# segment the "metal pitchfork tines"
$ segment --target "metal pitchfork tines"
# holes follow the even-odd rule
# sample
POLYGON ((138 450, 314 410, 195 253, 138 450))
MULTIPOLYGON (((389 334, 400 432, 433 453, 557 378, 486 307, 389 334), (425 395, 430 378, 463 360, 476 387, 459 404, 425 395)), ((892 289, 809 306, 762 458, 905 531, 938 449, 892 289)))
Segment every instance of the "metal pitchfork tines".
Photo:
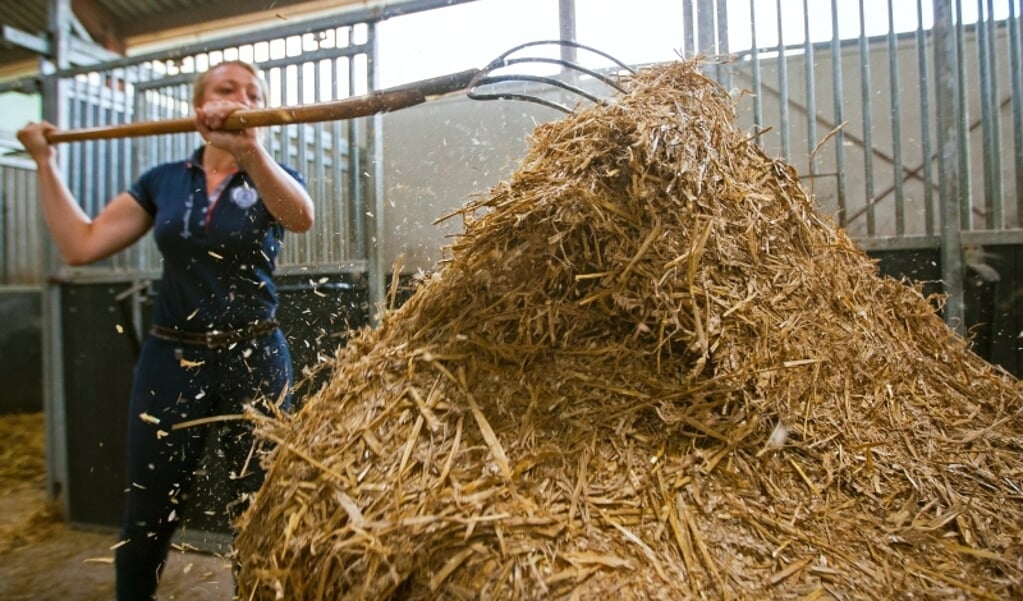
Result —
POLYGON ((488 64, 471 83, 467 94, 469 98, 480 100, 511 99, 532 102, 571 114, 575 109, 564 104, 539 95, 544 88, 557 88, 598 104, 604 104, 604 98, 586 90, 578 85, 579 74, 586 75, 621 93, 626 92, 618 83, 618 74, 623 70, 635 74, 633 69, 609 54, 577 42, 566 40, 550 40, 524 43, 503 53, 488 64), (608 60, 615 66, 614 70, 606 73, 579 64, 570 56, 562 55, 557 58, 531 55, 520 55, 521 50, 553 45, 560 49, 571 48, 570 55, 576 55, 575 50, 583 50, 608 60), (518 72, 518 68, 523 65, 535 66, 550 65, 560 67, 560 72, 553 76, 518 72), (522 84, 532 84, 539 86, 540 90, 527 92, 517 90, 507 84, 523 88, 522 84), (516 70, 508 71, 513 66, 516 70))
MULTIPOLYGON (((595 103, 604 103, 605 98, 580 86, 584 75, 615 91, 624 92, 617 80, 622 71, 634 73, 633 69, 608 54, 577 42, 565 40, 550 40, 524 43, 505 52, 481 69, 472 69, 394 87, 357 97, 300 106, 235 111, 225 121, 222 129, 237 130, 254 127, 340 120, 366 116, 403 109, 456 92, 465 92, 468 98, 480 100, 511 99, 536 103, 571 114, 574 108, 543 95, 552 90, 559 90, 595 103), (612 63, 604 71, 579 65, 573 58, 579 49, 612 63), (535 49, 544 46, 561 49, 563 54, 557 58, 524 54, 525 49, 535 49), (533 67, 560 68, 553 74, 521 73, 521 68, 528 65, 533 67)), ((72 130, 52 131, 46 137, 52 143, 132 137, 196 131, 192 117, 132 123, 72 130)))

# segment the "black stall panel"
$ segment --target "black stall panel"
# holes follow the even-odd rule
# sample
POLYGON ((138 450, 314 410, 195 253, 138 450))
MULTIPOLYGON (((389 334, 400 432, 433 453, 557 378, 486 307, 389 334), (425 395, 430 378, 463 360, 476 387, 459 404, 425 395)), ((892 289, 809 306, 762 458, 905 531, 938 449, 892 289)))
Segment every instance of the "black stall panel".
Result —
POLYGON ((65 490, 70 523, 80 525, 118 527, 121 519, 122 491, 125 485, 124 468, 128 405, 136 348, 122 305, 117 299, 131 284, 112 284, 62 285, 61 294, 66 429, 67 471, 65 490))
POLYGON ((42 341, 41 294, 37 288, 0 288, 0 382, 4 382, 4 389, 0 394, 0 414, 40 412, 43 408, 42 341))
MULTIPOLYGON (((1002 367, 1017 377, 1023 377, 1023 245, 993 245, 984 248, 980 253, 967 254, 966 269, 964 276, 964 329, 974 352, 991 363, 1002 367)), ((878 260, 878 267, 882 274, 896 278, 905 278, 922 283, 924 294, 940 293, 942 289, 940 255, 938 249, 911 249, 913 250, 870 251, 870 256, 878 260)))
POLYGON ((296 404, 300 404, 303 397, 313 392, 328 374, 325 370, 315 368, 333 358, 337 350, 345 345, 353 332, 369 324, 370 309, 367 280, 359 274, 344 274, 330 277, 290 276, 279 278, 278 291, 280 302, 278 316, 290 345, 295 367, 297 387, 296 404))
MULTIPOLYGON (((119 528, 123 503, 125 446, 131 381, 138 343, 130 324, 130 297, 122 298, 133 284, 67 284, 62 287, 63 366, 65 373, 67 475, 66 492, 70 523, 84 527, 119 528)), ((302 378, 303 369, 333 355, 339 345, 346 343, 348 330, 367 324, 368 294, 361 277, 343 274, 327 276, 280 278, 281 305, 277 317, 291 344, 297 380, 302 378)), ((193 501, 184 515, 184 529, 187 541, 205 548, 211 539, 215 547, 223 542, 216 537, 206 537, 204 533, 224 533, 230 530, 223 510, 226 477, 217 460, 219 449, 214 436, 210 437, 193 501)), ((313 389, 309 382, 299 386, 296 403, 313 389)), ((142 321, 147 324, 150 299, 144 299, 142 321)))

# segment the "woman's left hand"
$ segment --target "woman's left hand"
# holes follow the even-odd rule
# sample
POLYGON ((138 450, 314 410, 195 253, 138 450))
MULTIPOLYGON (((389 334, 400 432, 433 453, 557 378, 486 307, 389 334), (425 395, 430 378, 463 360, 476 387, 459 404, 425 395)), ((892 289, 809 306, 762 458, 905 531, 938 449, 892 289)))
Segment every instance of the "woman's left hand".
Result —
POLYGON ((196 129, 208 143, 223 149, 229 152, 237 157, 241 153, 251 151, 253 147, 259 144, 255 128, 249 128, 238 130, 227 130, 223 129, 229 115, 237 111, 249 108, 245 104, 222 100, 212 100, 197 108, 195 118, 196 129))

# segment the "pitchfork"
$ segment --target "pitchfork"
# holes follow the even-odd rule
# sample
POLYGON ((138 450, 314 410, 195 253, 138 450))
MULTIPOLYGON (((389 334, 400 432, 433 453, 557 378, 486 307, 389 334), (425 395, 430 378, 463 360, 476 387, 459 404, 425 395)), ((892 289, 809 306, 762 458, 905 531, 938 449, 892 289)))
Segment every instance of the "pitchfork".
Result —
MULTIPOLYGON (((578 85, 580 77, 585 75, 618 92, 624 92, 617 79, 622 72, 634 73, 633 69, 608 54, 577 42, 565 40, 546 40, 523 43, 504 52, 481 69, 473 69, 419 81, 355 97, 322 103, 281 108, 238 110, 225 119, 224 129, 235 130, 251 127, 328 121, 355 118, 407 108, 455 92, 465 92, 468 98, 480 100, 508 99, 532 102, 568 113, 575 112, 573 107, 540 95, 543 89, 559 89, 578 97, 575 107, 586 101, 604 103, 602 96, 587 91, 578 85), (564 57, 555 58, 526 54, 525 50, 542 46, 555 46, 588 52, 610 61, 614 66, 603 73, 564 57), (535 66, 554 65, 561 68, 561 72, 554 76, 515 71, 525 65, 535 66)), ((141 122, 52 132, 46 136, 50 143, 119 138, 195 131, 193 118, 141 122)))

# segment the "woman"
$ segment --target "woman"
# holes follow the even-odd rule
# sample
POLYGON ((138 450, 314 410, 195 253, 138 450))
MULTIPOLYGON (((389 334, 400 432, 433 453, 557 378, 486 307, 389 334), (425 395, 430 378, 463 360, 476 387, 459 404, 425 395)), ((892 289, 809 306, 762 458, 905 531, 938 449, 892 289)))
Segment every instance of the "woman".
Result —
MULTIPOLYGON (((248 404, 262 400, 288 405, 292 375, 290 350, 274 319, 278 300, 272 276, 284 231, 305 232, 312 227, 315 210, 299 173, 272 160, 254 130, 227 131, 221 127, 234 110, 264 106, 266 86, 252 65, 238 61, 220 63, 197 77, 194 86, 195 125, 205 142, 188 159, 152 167, 92 219, 83 212, 62 179, 54 150, 45 137, 55 127, 47 122, 26 125, 17 136, 37 165, 38 190, 46 224, 64 261, 72 265, 88 264, 123 250, 152 229, 164 262, 152 315, 153 328, 143 344, 136 367, 130 402, 126 496, 122 538, 116 551, 117 596, 121 600, 152 599, 203 451, 208 426, 177 428, 173 425, 216 415, 241 413, 248 404)), ((231 491, 240 499, 257 489, 261 480, 256 457, 249 457, 253 441, 249 422, 226 421, 219 438, 231 475, 231 491)))

